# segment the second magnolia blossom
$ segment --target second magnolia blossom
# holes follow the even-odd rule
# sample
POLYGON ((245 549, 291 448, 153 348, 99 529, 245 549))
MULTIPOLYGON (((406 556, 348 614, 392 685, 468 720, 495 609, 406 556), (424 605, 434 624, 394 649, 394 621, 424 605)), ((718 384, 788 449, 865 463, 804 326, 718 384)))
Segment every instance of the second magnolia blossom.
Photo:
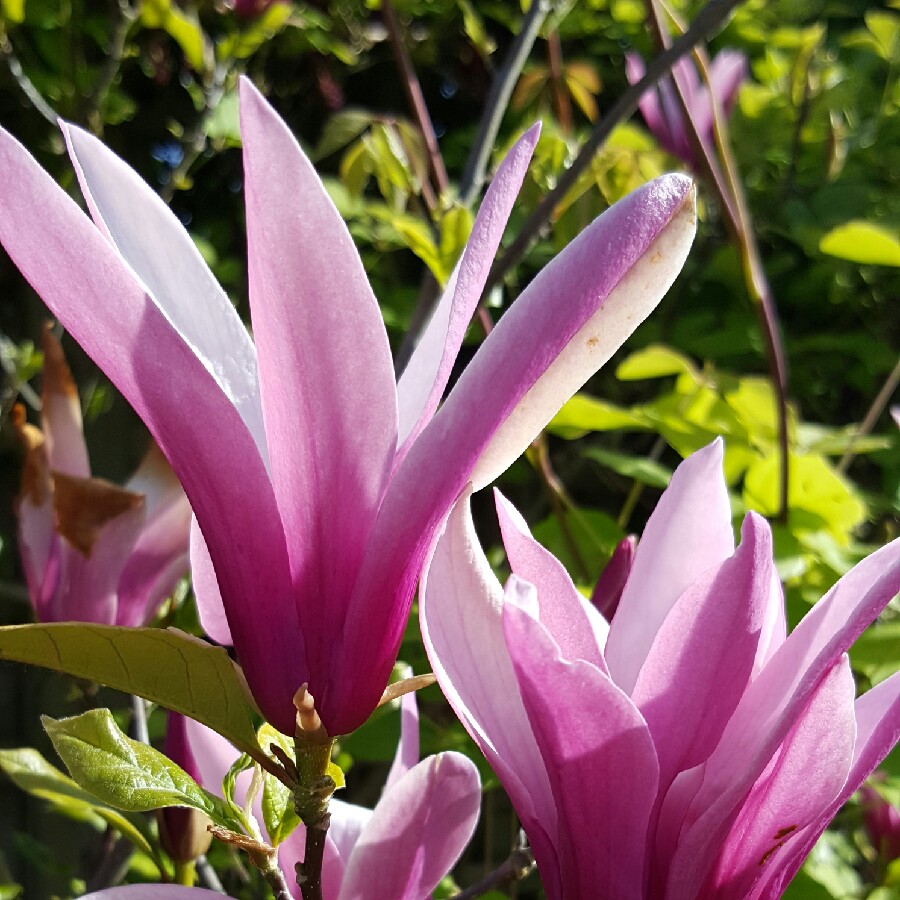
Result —
POLYGON ((0 243, 62 323, 112 380, 144 420, 183 484, 200 527, 193 535, 192 568, 204 624, 213 638, 233 643, 253 695, 268 721, 286 733, 294 732, 294 692, 307 682, 329 735, 350 732, 364 722, 381 698, 399 647, 419 572, 441 523, 466 484, 487 485, 521 453, 564 401, 602 365, 657 304, 681 268, 695 231, 693 187, 683 175, 664 176, 631 194, 594 222, 534 279, 486 340, 442 405, 438 407, 538 137, 534 128, 521 138, 499 168, 474 223, 469 242, 432 319, 400 380, 396 384, 385 327, 357 251, 314 169, 276 113, 245 79, 240 92, 253 342, 179 221, 136 174, 91 135, 66 125, 65 134, 93 224, 12 137, 0 131, 0 243))
POLYGON ((834 814, 893 747, 900 734, 900 673, 856 698, 846 650, 900 589, 900 539, 855 566, 786 636, 784 601, 773 563, 768 523, 751 512, 743 523, 741 544, 735 549, 720 445, 717 441, 680 465, 647 525, 610 624, 579 594, 561 564, 531 536, 523 519, 498 493, 497 508, 512 575, 504 591, 492 573, 475 535, 466 497, 454 509, 425 576, 420 613, 426 647, 442 689, 501 779, 528 834, 548 896, 554 900, 650 900, 772 900, 779 897, 834 814))
POLYGON ((188 570, 188 544, 191 510, 179 482, 158 449, 153 444, 135 473, 123 488, 92 475, 82 427, 82 414, 76 387, 58 341, 48 325, 42 337, 43 368, 41 430, 25 422, 23 408, 15 409, 14 422, 25 450, 22 490, 17 505, 20 550, 29 593, 37 619, 43 622, 79 621, 130 626, 144 625, 188 570))

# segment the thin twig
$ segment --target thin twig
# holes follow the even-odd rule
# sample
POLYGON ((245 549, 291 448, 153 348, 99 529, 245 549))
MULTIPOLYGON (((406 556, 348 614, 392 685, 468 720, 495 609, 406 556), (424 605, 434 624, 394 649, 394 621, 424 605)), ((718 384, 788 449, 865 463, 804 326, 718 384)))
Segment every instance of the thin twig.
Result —
POLYGON ((571 528, 568 512, 573 505, 562 482, 553 468, 549 453, 549 447, 546 433, 542 432, 532 443, 532 447, 535 452, 537 464, 535 468, 545 489, 551 508, 560 528, 560 534, 576 569, 578 578, 585 584, 590 580, 590 573, 571 528))
POLYGON ((198 878, 201 886, 216 893, 223 894, 227 894, 216 872, 204 854, 195 859, 195 866, 198 878))
POLYGON ((453 900, 472 900, 498 888, 513 884, 525 878, 533 869, 535 864, 532 853, 523 832, 520 832, 518 841, 510 855, 499 867, 475 884, 453 896, 453 900))
POLYGON ((120 69, 123 59, 129 33, 137 18, 138 11, 125 0, 119 0, 116 4, 119 12, 118 18, 114 25, 107 53, 98 79, 85 102, 85 119, 93 132, 99 136, 103 130, 103 120, 99 112, 120 69))
POLYGON ((58 114, 44 99, 33 83, 24 72, 5 31, 0 26, 0 55, 3 59, 13 78, 27 99, 39 114, 56 129, 58 125, 58 114))
POLYGON ((405 46, 394 8, 390 0, 382 0, 381 5, 382 14, 396 60, 401 72, 405 92, 425 142, 432 174, 439 194, 445 194, 449 186, 448 176, 420 84, 405 46))
MULTIPOLYGON (((697 130, 681 80, 675 76, 672 80, 690 142, 720 200, 732 239, 735 243, 742 261, 746 286, 758 318, 765 345, 770 378, 776 400, 780 465, 778 522, 786 523, 789 509, 789 434, 787 366, 774 297, 764 269, 746 196, 729 140, 726 118, 711 83, 708 58, 704 48, 697 46, 694 50, 698 68, 709 95, 718 160, 697 130)), ((665 46, 669 40, 659 7, 662 0, 648 0, 648 22, 659 43, 665 46)), ((683 34, 688 30, 673 11, 667 8, 668 15, 683 34)))
POLYGON ((178 166, 171 172, 169 182, 160 190, 160 195, 166 203, 170 203, 181 183, 195 162, 206 148, 207 140, 206 132, 208 121, 218 107, 224 92, 224 84, 229 70, 226 65, 220 64, 215 67, 211 83, 205 92, 204 109, 188 133, 183 148, 184 154, 178 166))
POLYGON ((131 735, 133 739, 145 744, 149 745, 150 741, 149 737, 145 701, 140 697, 136 695, 131 695, 131 699, 132 715, 130 727, 131 735))
POLYGON ((465 206, 471 206, 483 185, 491 152, 495 143, 500 126, 514 88, 545 19, 552 6, 550 0, 532 0, 519 33, 514 40, 501 67, 494 77, 476 137, 468 157, 459 188, 459 200, 465 206))
POLYGON ((745 0, 710 0, 697 16, 686 33, 672 43, 671 47, 657 56, 648 64, 643 78, 624 93, 595 128, 570 167, 559 176, 556 187, 545 196, 522 227, 517 237, 491 270, 484 292, 484 297, 520 259, 535 237, 549 221, 554 210, 593 159, 597 150, 606 140, 618 124, 633 114, 642 95, 671 69, 674 64, 723 22, 733 9, 745 0))
POLYGON ((893 369, 873 401, 866 415, 854 434, 846 451, 839 463, 837 468, 840 473, 845 473, 855 456, 855 447, 859 440, 870 432, 900 383, 900 360, 899 358, 893 369))

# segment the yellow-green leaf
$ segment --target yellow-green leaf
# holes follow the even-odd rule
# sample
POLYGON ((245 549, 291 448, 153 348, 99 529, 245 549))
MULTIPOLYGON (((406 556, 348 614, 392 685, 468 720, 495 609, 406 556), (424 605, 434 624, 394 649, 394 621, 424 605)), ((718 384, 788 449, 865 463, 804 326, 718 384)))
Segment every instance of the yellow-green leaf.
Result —
POLYGON ((860 220, 854 220, 832 229, 820 241, 819 248, 823 253, 853 262, 874 265, 900 266, 900 241, 894 233, 876 224, 860 220))
POLYGON ((21 790, 50 803, 62 813, 83 818, 97 817, 114 828, 138 848, 155 859, 156 855, 145 832, 146 828, 144 820, 135 816, 130 816, 99 801, 97 797, 81 788, 77 783, 51 764, 34 748, 0 750, 0 768, 21 790))
POLYGON ((165 755, 148 745, 130 738, 121 731, 108 709, 94 709, 80 715, 58 720, 43 715, 41 721, 55 749, 77 783, 106 804, 128 812, 141 812, 173 806, 193 808, 205 813, 216 823, 232 830, 242 827, 225 802, 200 787, 193 778, 165 755))
POLYGON ((692 373, 696 370, 688 357, 668 347, 661 345, 652 345, 629 355, 619 366, 616 371, 616 377, 620 380, 638 380, 663 377, 685 373, 692 373))
POLYGON ((0 0, 0 12, 5 19, 13 23, 20 23, 24 21, 24 0, 0 0))
POLYGON ((164 30, 179 44, 186 59, 197 72, 204 72, 208 66, 208 56, 206 38, 196 17, 189 17, 169 0, 143 0, 141 7, 141 23, 149 28, 158 28, 164 30))
POLYGON ((225 650, 176 631, 150 628, 131 628, 80 623, 51 623, 0 627, 0 658, 49 668, 140 696, 195 719, 216 731, 244 752, 259 755, 251 715, 252 708, 237 670, 225 650))
POLYGON ((649 428, 647 420, 633 413, 602 400, 591 397, 585 394, 575 394, 560 410, 547 427, 549 432, 566 439, 575 439, 591 431, 605 431, 622 429, 649 428))

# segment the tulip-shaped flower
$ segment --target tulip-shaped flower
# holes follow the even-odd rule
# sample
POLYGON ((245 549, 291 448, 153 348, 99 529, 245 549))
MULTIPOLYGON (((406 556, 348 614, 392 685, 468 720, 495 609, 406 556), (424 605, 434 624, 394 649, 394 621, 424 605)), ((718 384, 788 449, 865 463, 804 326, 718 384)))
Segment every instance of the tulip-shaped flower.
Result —
POLYGON ((179 482, 154 444, 125 488, 91 476, 77 391, 60 345, 48 326, 41 337, 44 356, 41 430, 25 422, 23 408, 14 410, 14 422, 25 450, 21 493, 17 505, 21 557, 34 612, 40 622, 78 621, 135 626, 147 623, 187 570, 191 510, 179 482))
POLYGON ((875 786, 867 784, 859 791, 865 830, 882 863, 886 865, 900 857, 900 810, 881 795, 875 786))
MULTIPOLYGON (((647 125, 662 147, 691 167, 695 167, 695 155, 685 126, 683 110, 669 77, 661 80, 656 87, 645 92, 638 104, 647 125)), ((686 98, 689 113, 699 136, 705 142, 712 143, 714 120, 710 90, 700 82, 696 68, 691 60, 683 58, 674 65, 672 76, 677 78, 686 98)), ((714 58, 709 69, 710 88, 724 115, 729 116, 736 100, 739 88, 747 76, 747 58, 742 52, 724 49, 714 58)), ((626 75, 630 84, 636 84, 644 76, 644 64, 637 54, 626 54, 626 75)))
POLYGON ((515 508, 497 494, 498 515, 513 576, 502 590, 476 541, 466 498, 454 508, 425 575, 420 613, 427 651, 446 696, 504 783, 532 845, 548 896, 554 900, 735 900, 779 897, 832 817, 892 747, 900 734, 900 673, 856 699, 846 650, 900 588, 900 540, 880 550, 849 571, 786 638, 783 596, 773 568, 769 527, 753 512, 744 520, 741 543, 735 550, 719 441, 689 457, 678 469, 646 527, 611 625, 577 592, 561 564, 533 539, 515 508))
POLYGON ((194 584, 208 633, 222 642, 232 641, 254 697, 270 724, 289 734, 295 729, 293 697, 306 682, 329 735, 347 733, 363 723, 379 701, 396 657, 419 572, 445 517, 468 481, 484 487, 517 457, 562 404, 604 362, 655 306, 681 268, 695 229, 692 184, 681 175, 664 176, 634 192, 594 222, 533 280, 486 340, 438 411, 451 369, 478 300, 537 137, 533 128, 517 143, 494 177, 461 260, 399 383, 395 383, 386 331, 358 253, 316 173, 283 122, 246 79, 240 87, 249 265, 249 295, 255 345, 178 220, 135 173, 93 137, 69 125, 64 130, 93 224, 10 135, 0 135, 0 240, 33 287, 141 415, 183 484, 200 527, 191 540, 194 584))

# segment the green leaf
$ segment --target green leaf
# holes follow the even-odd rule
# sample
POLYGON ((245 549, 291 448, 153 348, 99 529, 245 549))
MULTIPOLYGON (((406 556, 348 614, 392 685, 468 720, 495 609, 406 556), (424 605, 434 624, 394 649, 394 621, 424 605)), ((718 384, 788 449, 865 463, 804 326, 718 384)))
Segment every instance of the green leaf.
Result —
POLYGON ((258 755, 250 705, 241 676, 225 650, 176 631, 151 628, 131 628, 80 623, 55 623, 0 627, 0 658, 45 667, 137 695, 192 718, 213 729, 230 741, 241 751, 258 755))
POLYGON ((877 622, 859 637, 850 650, 850 657, 854 668, 865 673, 873 683, 881 682, 895 673, 900 667, 900 622, 877 622))
POLYGON ((602 400, 583 394, 575 394, 560 410, 547 427, 550 432, 565 439, 575 439, 591 431, 604 431, 635 428, 645 429, 649 426, 646 419, 640 416, 602 400))
POLYGON ((239 101, 237 91, 233 90, 223 95, 217 106, 207 118, 205 128, 207 136, 213 140, 222 140, 233 146, 241 146, 239 112, 239 101))
POLYGON ((445 212, 440 221, 440 243, 439 250, 442 268, 448 278, 462 253, 470 234, 473 222, 473 217, 470 211, 460 206, 453 206, 445 212))
POLYGON ((204 790, 182 769, 164 755, 150 746, 127 737, 118 727, 110 711, 106 709, 94 709, 78 716, 57 720, 43 715, 42 723, 57 752, 78 784, 104 802, 116 808, 131 812, 143 812, 165 807, 178 806, 196 809, 208 815, 214 822, 233 830, 241 827, 224 801, 204 790))
POLYGON ((672 473, 667 467, 653 460, 629 455, 597 447, 591 447, 584 451, 585 456, 624 476, 635 480, 643 484, 661 489, 667 487, 672 473))
POLYGON ((457 5, 462 13, 465 34, 482 57, 488 57, 496 50, 496 44, 486 31, 483 20, 473 5, 469 0, 457 0, 457 5))
POLYGON ((876 10, 868 10, 864 17, 868 29, 875 39, 878 45, 880 54, 887 61, 891 61, 900 50, 900 16, 891 12, 876 10))
POLYGON ((204 72, 207 67, 207 49, 205 36, 196 18, 187 15, 169 0, 143 0, 140 7, 142 24, 149 28, 156 28, 164 30, 179 44, 186 59, 197 72, 204 72))
POLYGON ((409 216, 397 217, 394 223, 394 227, 408 248, 425 263, 440 284, 445 284, 449 274, 443 264, 439 250, 432 238, 428 227, 425 223, 409 216))
POLYGON ((24 0, 0 0, 0 12, 5 19, 12 23, 18 24, 24 21, 24 0))
POLYGON ((221 41, 217 47, 216 55, 219 60, 246 59, 253 55, 263 44, 277 34, 287 23, 292 13, 292 5, 288 3, 274 3, 259 16, 253 19, 240 30, 221 41))
POLYGON ((616 371, 616 377, 622 381, 656 378, 685 373, 690 374, 694 373, 695 369, 688 357, 668 347, 661 345, 652 345, 630 355, 619 366, 616 371))
POLYGON ((82 819, 105 821, 142 851, 153 858, 157 858, 148 836, 146 823, 142 818, 129 816, 101 802, 92 794, 84 790, 74 781, 48 762, 38 751, 32 748, 0 750, 0 768, 21 790, 50 803, 63 814, 82 819))
MULTIPOLYGON (((293 795, 289 788, 269 774, 265 772, 262 799, 261 803, 264 823, 273 846, 278 846, 296 827, 301 822, 294 809, 293 795)), ((259 743, 267 749, 273 742, 290 757, 294 758, 293 741, 270 726, 264 723, 258 734, 259 743)))
MULTIPOLYGON (((843 546, 848 545, 852 530, 866 518, 866 507, 848 482, 832 468, 822 456, 815 454, 799 455, 791 454, 789 465, 789 523, 793 532, 807 534, 826 531, 843 546)), ((743 497, 746 506, 768 516, 775 516, 779 507, 779 474, 780 464, 777 454, 772 454, 751 465, 746 474, 743 497)))
POLYGON ((860 220, 854 220, 834 228, 823 236, 819 244, 820 252, 856 263, 875 265, 900 266, 900 243, 896 235, 876 224, 860 220))
POLYGON ((371 112, 359 109, 345 109, 338 112, 329 118, 325 125, 320 138, 310 157, 312 161, 316 162, 344 148, 363 134, 373 121, 373 116, 371 112))

